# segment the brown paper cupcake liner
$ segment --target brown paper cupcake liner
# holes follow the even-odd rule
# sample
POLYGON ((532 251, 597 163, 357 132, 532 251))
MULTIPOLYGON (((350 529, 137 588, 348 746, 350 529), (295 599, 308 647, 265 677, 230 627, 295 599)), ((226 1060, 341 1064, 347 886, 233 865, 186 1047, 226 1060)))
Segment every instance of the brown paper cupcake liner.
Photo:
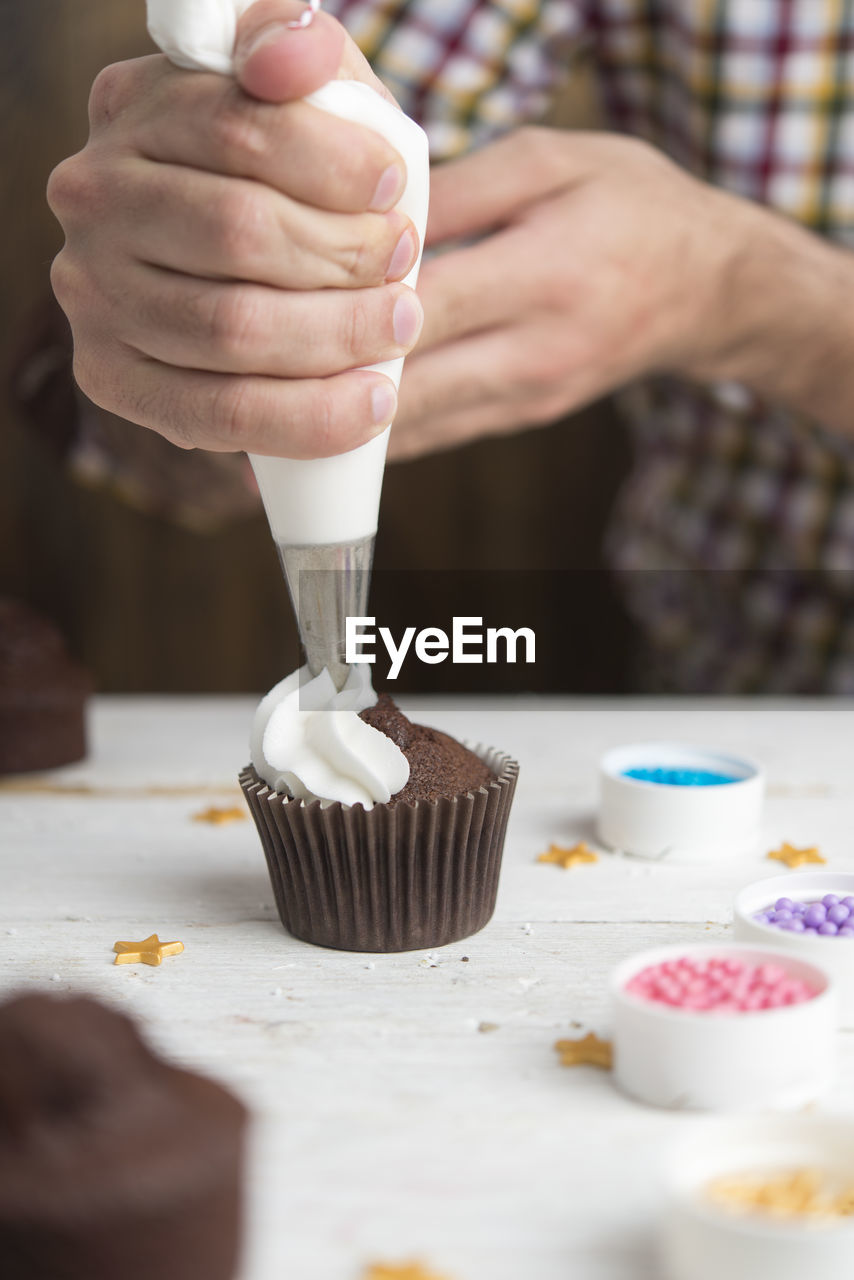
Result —
POLYGON ((307 942, 336 949, 369 952, 392 952, 435 948, 467 937, 484 927, 494 912, 506 825, 520 767, 504 753, 478 745, 467 744, 495 775, 495 779, 477 790, 453 798, 365 808, 334 803, 324 809, 318 800, 307 805, 272 791, 251 766, 243 770, 239 779, 261 838, 282 923, 291 934, 307 942))

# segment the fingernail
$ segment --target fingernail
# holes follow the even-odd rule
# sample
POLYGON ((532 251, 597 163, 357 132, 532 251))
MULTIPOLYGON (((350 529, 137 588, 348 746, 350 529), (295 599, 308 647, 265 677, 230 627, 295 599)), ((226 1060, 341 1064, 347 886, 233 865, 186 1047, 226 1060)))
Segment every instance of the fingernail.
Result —
POLYGON ((416 234, 412 228, 407 228, 397 243, 389 265, 386 278, 393 280, 402 278, 407 272, 413 263, 417 253, 418 244, 416 234))
POLYGON ((394 163, 382 173, 369 206, 369 211, 384 212, 392 207, 402 193, 405 182, 404 174, 399 164, 394 163))
POLYGON ((413 291, 407 289, 400 296, 395 304, 393 314, 393 327, 394 337, 397 344, 406 348, 414 346, 421 331, 424 317, 423 309, 417 297, 413 291))
POLYGON ((264 27, 259 31, 248 41, 240 46, 236 53, 235 59, 239 66, 243 66, 258 50, 272 43, 289 32, 290 24, 282 22, 277 22, 264 27))
POLYGON ((384 428, 392 422, 397 408, 397 394, 393 384, 386 378, 382 383, 378 383, 372 390, 372 404, 373 420, 376 425, 384 428))

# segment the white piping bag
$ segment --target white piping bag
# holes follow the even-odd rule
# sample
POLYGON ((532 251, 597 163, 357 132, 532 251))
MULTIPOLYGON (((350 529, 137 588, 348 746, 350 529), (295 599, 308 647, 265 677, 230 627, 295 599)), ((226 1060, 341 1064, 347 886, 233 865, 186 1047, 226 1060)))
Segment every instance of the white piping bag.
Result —
MULTIPOLYGON (((339 687, 348 673, 344 657, 344 626, 346 617, 365 614, 390 425, 385 431, 360 448, 338 456, 310 461, 250 455, 296 613, 309 667, 314 675, 327 666, 339 687)), ((426 135, 418 125, 364 83, 334 79, 307 97, 306 101, 327 112, 365 126, 384 136, 405 160, 408 182, 397 207, 415 223, 421 245, 425 234, 429 193, 429 155, 426 135)), ((237 22, 254 0, 148 0, 148 32, 173 63, 184 68, 232 74, 237 22)), ((403 358, 369 366, 387 375, 399 388, 403 358)), ((421 253, 403 283, 415 287, 421 260, 421 253)), ((308 21, 318 2, 314 0, 305 12, 308 21)))

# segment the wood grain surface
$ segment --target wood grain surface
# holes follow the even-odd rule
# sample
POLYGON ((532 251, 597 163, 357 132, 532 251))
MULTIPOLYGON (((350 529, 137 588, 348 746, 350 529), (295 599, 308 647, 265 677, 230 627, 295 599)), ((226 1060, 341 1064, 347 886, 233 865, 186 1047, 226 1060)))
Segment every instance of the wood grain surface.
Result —
MULTIPOLYGON (((192 819, 211 804, 233 804, 253 705, 248 699, 98 699, 89 761, 38 779, 9 779, 0 786, 0 989, 88 990, 142 1019, 153 1041, 177 1060, 227 1080, 256 1113, 250 1185, 251 1234, 242 1280, 361 1280, 367 1261, 418 1258, 454 1280, 659 1280, 653 1251, 663 1202, 658 1170, 670 1142, 687 1134, 692 1118, 638 1107, 615 1092, 609 1075, 592 1068, 561 1069, 552 1044, 569 1036, 608 1032, 607 976, 619 960, 651 945, 727 938, 734 891, 778 870, 764 855, 784 838, 821 847, 831 870, 854 871, 854 794, 850 773, 854 711, 818 702, 763 703, 531 700, 410 701, 406 711, 455 735, 488 741, 516 755, 521 765, 495 920, 478 936, 431 954, 373 956, 322 951, 289 938, 278 923, 256 832, 248 821, 212 826, 192 819), (696 866, 649 864, 604 853, 597 864, 565 871, 535 862, 548 843, 592 839, 597 759, 607 747, 644 739, 695 740, 752 757, 763 763, 770 783, 761 843, 752 855, 696 866), (185 943, 185 952, 155 968, 113 965, 112 943, 153 933, 185 943)), ((822 1109, 850 1112, 854 1103, 854 1033, 839 1034, 841 1078, 822 1109)))

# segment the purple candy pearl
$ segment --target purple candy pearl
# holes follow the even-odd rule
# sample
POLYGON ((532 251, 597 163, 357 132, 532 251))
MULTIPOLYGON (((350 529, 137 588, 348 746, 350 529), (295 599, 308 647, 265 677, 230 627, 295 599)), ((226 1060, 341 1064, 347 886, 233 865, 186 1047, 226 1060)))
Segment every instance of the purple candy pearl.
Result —
POLYGON ((781 897, 761 911, 754 913, 753 919, 761 924, 798 934, 812 934, 827 937, 835 936, 854 937, 854 894, 841 901, 837 895, 827 893, 821 901, 797 901, 787 897, 781 897))

